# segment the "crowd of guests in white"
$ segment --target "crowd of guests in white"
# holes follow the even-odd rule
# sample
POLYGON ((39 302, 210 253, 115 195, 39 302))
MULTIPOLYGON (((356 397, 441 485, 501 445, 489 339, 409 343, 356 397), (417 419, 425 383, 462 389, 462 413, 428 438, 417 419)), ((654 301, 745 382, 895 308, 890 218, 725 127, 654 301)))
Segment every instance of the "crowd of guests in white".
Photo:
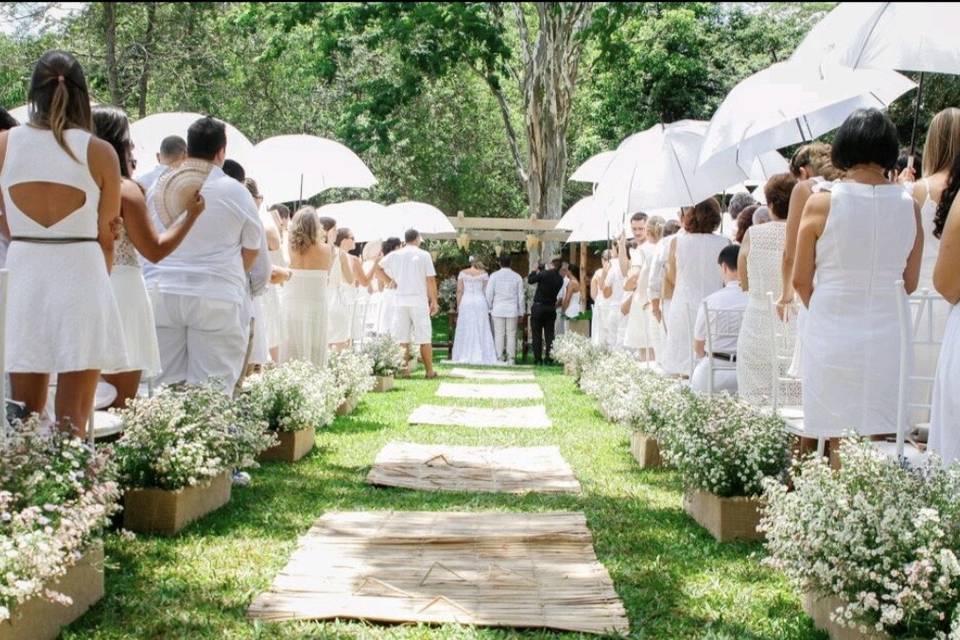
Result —
MULTIPOLYGON (((71 55, 53 50, 39 59, 30 81, 30 123, 3 122, 0 140, 0 230, 8 243, 5 265, 10 274, 4 358, 14 400, 43 415, 52 373, 56 375, 55 421, 83 434, 101 378, 116 387, 118 408, 137 393, 142 381, 201 383, 218 379, 230 392, 249 366, 298 358, 324 365, 329 351, 345 348, 373 334, 390 334, 402 344, 419 346, 428 377, 433 377, 430 316, 438 312, 436 271, 415 230, 358 251, 350 231, 306 205, 292 214, 283 204, 266 208, 254 179, 228 158, 224 124, 208 116, 191 125, 186 140, 170 135, 158 150, 158 167, 136 174, 127 116, 115 107, 91 107, 84 72, 71 55), (165 225, 154 204, 165 177, 186 163, 213 164, 207 179, 182 215, 165 225)), ((806 435, 832 438, 854 431, 867 437, 893 433, 904 406, 897 401, 902 378, 914 381, 910 407, 928 397, 929 448, 950 462, 960 455, 960 227, 960 108, 937 113, 929 128, 921 167, 896 168, 900 154, 896 129, 885 113, 859 110, 841 126, 832 144, 808 143, 792 156, 790 172, 773 176, 763 185, 765 207, 740 194, 728 206, 736 225, 734 239, 720 235, 722 208, 714 197, 680 211, 679 222, 635 212, 630 220, 632 240, 622 235, 604 255, 587 292, 580 292, 578 265, 538 265, 526 280, 537 288, 529 311, 535 362, 548 362, 554 335, 593 301, 592 340, 613 349, 626 349, 670 375, 688 377, 696 390, 727 390, 750 402, 801 405, 806 435), (901 350, 903 317, 910 318, 920 291, 936 339, 901 350)), ((525 284, 506 256, 492 276, 476 261, 458 277, 458 321, 452 361, 475 363, 514 362, 517 326, 525 311, 525 284)))

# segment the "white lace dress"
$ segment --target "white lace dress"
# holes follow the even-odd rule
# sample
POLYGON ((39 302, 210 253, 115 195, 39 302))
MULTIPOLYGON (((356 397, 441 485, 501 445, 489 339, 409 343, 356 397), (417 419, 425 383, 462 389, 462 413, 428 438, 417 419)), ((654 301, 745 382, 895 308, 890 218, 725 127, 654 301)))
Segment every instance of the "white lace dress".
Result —
POLYGON ((335 253, 333 266, 330 273, 329 293, 330 293, 328 340, 331 345, 343 343, 351 340, 354 327, 354 315, 356 310, 358 293, 356 285, 345 283, 343 276, 339 249, 335 253))
POLYGON ((460 273, 459 278, 463 285, 463 293, 458 311, 458 317, 451 360, 459 364, 484 365, 493 365, 498 363, 490 320, 490 313, 484 291, 489 276, 485 274, 476 276, 460 273))
POLYGON ((287 340, 281 351, 281 356, 284 361, 297 359, 311 362, 319 367, 325 367, 327 363, 328 347, 328 305, 329 301, 328 286, 330 271, 315 269, 306 270, 293 269, 291 278, 284 287, 283 296, 283 307, 286 317, 287 340))
MULTIPOLYGON (((747 259, 747 270, 749 278, 748 304, 744 314, 737 346, 737 377, 738 393, 741 399, 754 404, 770 404, 772 396, 773 360, 771 334, 775 331, 781 338, 776 342, 780 355, 793 355, 796 329, 792 323, 783 324, 772 307, 768 294, 773 293, 774 300, 779 299, 782 290, 781 264, 786 238, 786 223, 773 221, 768 223, 751 227, 749 231, 749 253, 747 259)), ((799 381, 797 384, 783 384, 779 390, 781 405, 800 405, 799 381)), ((780 375, 786 374, 787 363, 783 363, 780 375)))

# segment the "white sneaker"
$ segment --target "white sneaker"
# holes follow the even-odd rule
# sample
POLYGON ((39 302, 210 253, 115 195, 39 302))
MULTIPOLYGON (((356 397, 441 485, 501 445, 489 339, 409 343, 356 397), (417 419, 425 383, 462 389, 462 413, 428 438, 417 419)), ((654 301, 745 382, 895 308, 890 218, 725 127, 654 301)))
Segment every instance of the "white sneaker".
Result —
POLYGON ((234 471, 232 478, 232 482, 233 486, 248 486, 251 482, 251 477, 248 472, 240 471, 234 471))

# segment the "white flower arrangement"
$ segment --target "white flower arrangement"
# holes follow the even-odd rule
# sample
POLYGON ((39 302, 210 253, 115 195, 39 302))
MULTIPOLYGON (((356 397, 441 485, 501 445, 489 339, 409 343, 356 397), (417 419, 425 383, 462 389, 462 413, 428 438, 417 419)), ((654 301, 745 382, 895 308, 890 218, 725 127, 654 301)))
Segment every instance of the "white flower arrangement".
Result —
POLYGON ((277 437, 267 429, 267 423, 259 419, 245 397, 235 401, 223 394, 218 386, 205 385, 162 388, 154 397, 133 399, 122 413, 123 435, 113 447, 124 488, 156 488, 174 490, 198 484, 233 468, 257 467, 256 456, 277 443, 277 437))
POLYGON ((750 497, 760 495, 768 478, 785 479, 790 463, 790 438, 781 419, 723 394, 709 398, 696 396, 690 392, 678 412, 665 406, 670 399, 664 398, 663 409, 658 410, 666 427, 658 436, 665 461, 678 470, 686 487, 709 492, 721 497, 750 497))
POLYGON ((383 377, 396 376, 404 367, 404 350, 396 340, 387 335, 373 337, 364 343, 362 350, 372 361, 374 375, 383 377))
POLYGON ((247 379, 244 386, 244 393, 255 416, 268 424, 270 431, 289 432, 326 427, 333 423, 336 409, 341 399, 332 374, 309 362, 296 360, 287 362, 267 369, 260 374, 247 379))
POLYGON ((375 382, 373 371, 374 364, 370 356, 353 349, 346 349, 342 351, 330 353, 328 368, 333 377, 335 386, 339 390, 341 402, 354 402, 373 389, 375 382))
POLYGON ((921 469, 908 469, 879 452, 868 443, 851 439, 840 447, 841 470, 832 470, 821 459, 809 458, 798 467, 792 492, 777 482, 766 482, 766 509, 760 528, 766 533, 768 557, 765 563, 783 571, 802 592, 836 596, 847 604, 833 613, 834 621, 844 626, 883 631, 896 638, 930 638, 958 640, 960 630, 960 464, 945 469, 934 459, 921 469))
POLYGON ((593 344, 590 338, 573 332, 567 332, 557 337, 553 345, 552 356, 558 362, 572 368, 577 379, 581 377, 586 366, 591 363, 598 363, 610 354, 605 348, 593 344))
POLYGON ((45 585, 64 575, 100 536, 110 517, 116 510, 120 492, 116 479, 116 471, 106 451, 96 452, 80 439, 55 430, 41 428, 39 420, 34 416, 23 423, 16 422, 0 440, 0 624, 11 617, 11 609, 31 598, 44 597, 67 605, 72 604, 67 596, 45 589, 45 585))

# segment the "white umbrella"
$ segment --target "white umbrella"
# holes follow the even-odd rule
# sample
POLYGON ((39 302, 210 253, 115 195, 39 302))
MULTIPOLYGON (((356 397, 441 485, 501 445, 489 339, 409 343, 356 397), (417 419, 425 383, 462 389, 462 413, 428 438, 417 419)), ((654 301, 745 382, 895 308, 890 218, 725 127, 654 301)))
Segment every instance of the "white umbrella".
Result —
POLYGON ((597 188, 595 196, 604 215, 614 229, 633 212, 664 207, 676 207, 693 205, 746 178, 745 172, 737 165, 735 150, 716 155, 698 168, 698 160, 708 123, 701 121, 685 120, 666 125, 659 124, 643 132, 632 135, 621 143, 614 158, 597 188))
POLYGON ((588 196, 583 198, 569 208, 556 224, 556 229, 567 230, 574 230, 579 228, 585 223, 597 215, 597 204, 593 196, 588 196))
POLYGON ((377 182, 370 170, 356 154, 341 143, 329 139, 307 135, 284 135, 270 138, 258 143, 254 149, 253 175, 271 202, 289 202, 307 199, 329 188, 368 188, 377 182))
POLYGON ((570 181, 585 182, 594 184, 599 183, 601 178, 615 155, 616 151, 603 151, 589 158, 573 173, 569 179, 570 181))
POLYGON ((754 160, 748 172, 747 183, 754 184, 758 184, 767 180, 774 175, 789 172, 790 168, 789 163, 783 155, 776 151, 767 151, 757 156, 754 160))
POLYGON ((870 107, 885 108, 894 100, 915 86, 911 80, 894 71, 854 70, 834 64, 802 64, 798 62, 786 62, 773 65, 743 80, 729 93, 712 118, 700 154, 700 163, 704 165, 731 150, 736 150, 738 162, 742 165, 749 163, 760 153, 813 139, 837 127, 856 109, 870 107))
POLYGON ((335 220, 338 228, 349 228, 353 234, 355 241, 359 243, 381 239, 388 236, 385 232, 393 215, 384 205, 375 202, 364 200, 353 200, 325 205, 317 210, 318 215, 322 217, 329 217, 335 220))
MULTIPOLYGON (((131 136, 135 146, 133 155, 137 162, 138 173, 144 173, 157 165, 156 155, 164 138, 171 135, 179 135, 186 141, 188 128, 197 120, 204 117, 202 114, 187 112, 168 112, 151 115, 131 123, 131 136)), ((226 126, 227 148, 227 158, 234 159, 242 165, 251 177, 256 177, 250 173, 253 145, 245 135, 228 122, 226 126)))
POLYGON ((394 236, 402 239, 407 229, 415 229, 425 236, 444 234, 457 234, 456 229, 442 211, 432 205, 422 202, 409 201, 395 203, 386 207, 390 215, 387 226, 383 232, 383 238, 394 236))

